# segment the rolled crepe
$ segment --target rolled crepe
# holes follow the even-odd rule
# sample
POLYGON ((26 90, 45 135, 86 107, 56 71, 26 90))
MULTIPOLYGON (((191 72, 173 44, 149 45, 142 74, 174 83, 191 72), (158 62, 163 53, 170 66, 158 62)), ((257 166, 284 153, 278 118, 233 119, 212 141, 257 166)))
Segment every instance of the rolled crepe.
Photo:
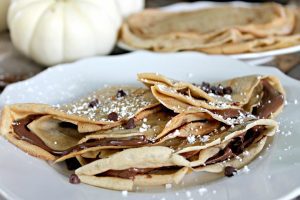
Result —
POLYGON ((178 113, 185 112, 201 112, 201 110, 205 109, 215 113, 233 109, 238 110, 244 110, 253 114, 261 118, 273 118, 282 110, 284 103, 284 90, 279 80, 273 76, 263 76, 255 75, 236 78, 211 84, 212 86, 223 89, 229 87, 232 93, 219 95, 218 93, 213 93, 207 86, 203 86, 181 81, 176 81, 155 73, 142 73, 138 75, 138 79, 146 85, 150 87, 153 94, 158 101, 166 107, 178 113))
MULTIPOLYGON (((224 46, 231 44, 235 52, 225 52, 232 53, 250 52, 254 50, 250 45, 246 45, 241 49, 239 44, 247 43, 250 41, 255 41, 264 38, 280 36, 292 35, 295 25, 295 14, 291 9, 287 9, 280 5, 276 4, 263 4, 259 6, 245 7, 236 7, 230 6, 202 9, 194 11, 171 13, 159 10, 146 10, 140 13, 131 16, 122 24, 120 40, 130 46, 137 48, 148 49, 156 51, 171 51, 194 50, 215 53, 222 53, 215 50, 224 46), (235 44, 238 44, 235 49, 235 44)), ((295 45, 297 41, 291 38, 295 45)))

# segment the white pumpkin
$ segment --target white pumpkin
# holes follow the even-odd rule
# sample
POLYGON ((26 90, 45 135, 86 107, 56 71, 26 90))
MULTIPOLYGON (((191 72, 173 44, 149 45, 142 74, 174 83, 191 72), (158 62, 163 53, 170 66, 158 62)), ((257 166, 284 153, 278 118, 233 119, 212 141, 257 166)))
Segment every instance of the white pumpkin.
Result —
POLYGON ((10 2, 10 0, 0 0, 0 32, 1 32, 7 29, 7 13, 10 2))
POLYGON ((8 20, 12 42, 18 50, 38 63, 48 66, 64 62, 70 62, 82 58, 95 55, 102 55, 110 53, 116 41, 119 27, 121 23, 122 18, 115 0, 14 0, 9 8, 8 20))
POLYGON ((125 17, 129 16, 129 15, 140 11, 144 9, 145 5, 145 0, 117 0, 122 16, 125 17))

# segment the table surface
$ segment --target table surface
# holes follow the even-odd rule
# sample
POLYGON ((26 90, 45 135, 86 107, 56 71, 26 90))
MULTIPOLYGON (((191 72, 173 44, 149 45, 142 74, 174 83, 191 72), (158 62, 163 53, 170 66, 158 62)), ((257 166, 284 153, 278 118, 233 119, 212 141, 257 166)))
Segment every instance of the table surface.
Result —
MULTIPOLYGON (((7 85, 16 81, 23 80, 32 76, 44 70, 44 68, 26 58, 18 53, 12 45, 10 41, 9 33, 7 32, 0 34, 0 91, 7 85)), ((300 53, 294 53, 275 57, 272 61, 264 65, 274 66, 278 68, 288 75, 296 79, 300 80, 300 53)), ((145 2, 147 7, 156 7, 168 5, 172 3, 181 2, 183 1, 179 0, 149 0, 145 2)), ((129 53, 116 47, 112 53, 114 55, 129 53)), ((300 200, 299 196, 296 200, 300 200)), ((0 200, 2 199, 0 195, 0 200)))

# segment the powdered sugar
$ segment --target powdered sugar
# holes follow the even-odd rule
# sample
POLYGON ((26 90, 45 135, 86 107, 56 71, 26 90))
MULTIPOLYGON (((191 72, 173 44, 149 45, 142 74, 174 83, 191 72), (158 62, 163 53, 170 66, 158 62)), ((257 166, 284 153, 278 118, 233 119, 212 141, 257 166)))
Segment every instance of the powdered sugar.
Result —
POLYGON ((82 116, 94 121, 100 121, 111 122, 106 118, 110 113, 114 112, 118 114, 119 119, 126 119, 131 118, 136 115, 138 111, 152 104, 157 102, 155 98, 151 94, 149 90, 138 88, 131 88, 125 87, 122 91, 128 95, 116 97, 117 92, 121 89, 118 87, 109 87, 98 92, 94 93, 86 98, 78 101, 69 105, 58 105, 52 106, 55 108, 67 113, 67 114, 72 115, 82 116), (93 103, 91 107, 91 102, 93 103))
POLYGON ((187 137, 187 141, 191 144, 195 143, 196 139, 195 135, 190 135, 187 137))

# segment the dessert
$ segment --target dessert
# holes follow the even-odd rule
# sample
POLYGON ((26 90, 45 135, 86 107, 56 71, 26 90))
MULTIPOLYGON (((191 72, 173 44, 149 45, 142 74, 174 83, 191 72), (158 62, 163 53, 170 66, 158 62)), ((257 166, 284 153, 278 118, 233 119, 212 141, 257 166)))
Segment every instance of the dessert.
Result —
POLYGON ((17 104, 5 106, 2 113, 0 130, 4 137, 19 148, 33 156, 56 163, 61 162, 66 162, 68 169, 76 171, 70 176, 70 183, 84 183, 108 189, 134 191, 137 186, 149 186, 179 183, 187 173, 202 171, 217 173, 223 172, 228 177, 232 176, 236 171, 250 162, 260 153, 269 138, 273 137, 278 127, 278 123, 273 119, 283 109, 285 94, 280 82, 276 77, 255 75, 235 78, 215 83, 190 83, 183 81, 177 81, 155 73, 138 73, 138 79, 148 87, 118 86, 107 87, 99 90, 88 96, 64 105, 26 104, 17 104))

